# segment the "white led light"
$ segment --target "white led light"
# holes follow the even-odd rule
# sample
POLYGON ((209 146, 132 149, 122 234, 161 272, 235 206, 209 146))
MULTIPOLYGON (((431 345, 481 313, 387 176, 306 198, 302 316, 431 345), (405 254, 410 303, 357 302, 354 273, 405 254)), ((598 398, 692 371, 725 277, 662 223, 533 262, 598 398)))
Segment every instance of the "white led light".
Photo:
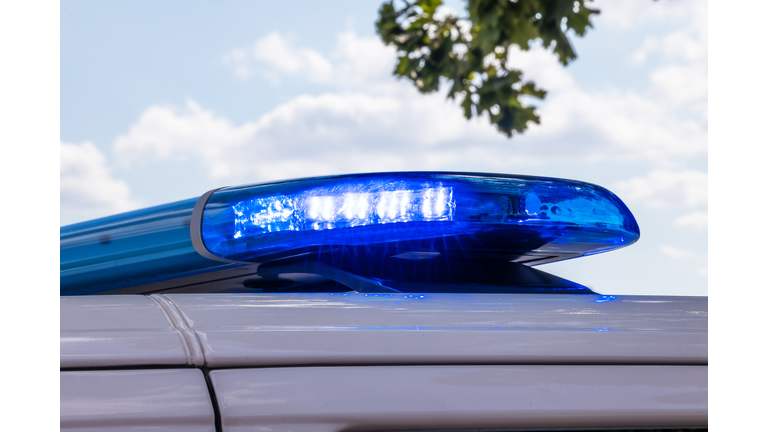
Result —
POLYGON ((347 220, 348 219, 352 219, 354 215, 354 212, 356 208, 357 204, 356 196, 353 194, 346 194, 344 200, 343 204, 342 209, 347 220))
POLYGON ((424 196, 422 204, 422 212, 425 219, 432 218, 432 197, 433 193, 432 189, 428 189, 424 192, 424 196))
MULTIPOLYGON (((328 229, 366 225, 374 223, 388 223, 407 222, 419 220, 441 220, 450 216, 453 201, 451 188, 436 187, 417 190, 405 190, 383 191, 375 193, 359 193, 351 192, 307 197, 305 203, 305 215, 312 224, 313 229, 328 229), (371 218, 377 216, 376 220, 371 218)), ((260 216, 270 220, 288 220, 293 214, 293 210, 285 203, 275 203, 269 210, 270 214, 260 216)), ((281 226, 281 230, 287 229, 281 226)))
POLYGON ((368 214, 369 208, 368 210, 369 205, 368 200, 368 194, 360 194, 359 197, 358 204, 359 218, 362 219, 366 219, 368 214))
POLYGON ((345 217, 349 222, 355 219, 366 220, 369 211, 368 206, 368 194, 345 194, 341 212, 342 211, 345 217))
POLYGON ((395 192, 389 194, 390 196, 389 200, 388 201, 387 211, 387 215, 390 220, 395 218, 397 213, 398 194, 395 192))
POLYGON ((332 197, 322 197, 322 218, 327 221, 331 220, 334 213, 333 210, 334 205, 332 197))
POLYGON ((376 212, 377 216, 381 219, 384 219, 386 209, 387 199, 388 194, 383 192, 379 198, 376 208, 376 212))
POLYGON ((435 213, 438 217, 443 216, 445 211, 447 202, 446 201, 447 196, 444 188, 438 188, 437 198, 435 202, 435 213))
POLYGON ((320 209, 321 201, 319 197, 311 197, 310 200, 310 204, 309 217, 312 219, 317 219, 320 213, 320 209))
POLYGON ((400 211, 400 215, 401 219, 405 220, 406 218, 407 209, 408 209, 410 202, 410 192, 408 191, 403 191, 402 193, 401 191, 400 211))

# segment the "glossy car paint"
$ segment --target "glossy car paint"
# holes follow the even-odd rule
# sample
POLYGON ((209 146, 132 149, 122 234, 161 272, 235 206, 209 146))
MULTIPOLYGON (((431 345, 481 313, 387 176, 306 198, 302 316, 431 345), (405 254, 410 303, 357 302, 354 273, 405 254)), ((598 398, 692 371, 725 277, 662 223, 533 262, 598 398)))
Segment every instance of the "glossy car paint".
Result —
POLYGON ((175 294, 144 296, 86 296, 61 298, 61 368, 158 365, 192 365, 212 368, 314 364, 700 364, 707 364, 707 298, 646 296, 441 294, 419 295, 359 294, 340 295, 324 294, 175 294))
POLYGON ((387 366, 236 369, 210 372, 221 410, 222 425, 225 431, 263 430, 268 431, 425 430, 494 428, 517 429, 668 427, 707 427, 707 366, 545 366, 387 366))
POLYGON ((199 369, 70 371, 60 371, 60 429, 67 431, 94 431, 98 430, 121 431, 149 430, 203 432, 215 432, 214 411, 203 373, 199 369))
POLYGON ((60 297, 60 364, 61 368, 104 367, 158 365, 184 365, 189 363, 183 340, 175 329, 158 303, 154 299, 144 296, 82 296, 80 297, 60 297))
MULTIPOLYGON (((366 430, 463 427, 559 427, 706 426, 707 298, 683 297, 568 295, 429 294, 425 295, 356 294, 170 294, 61 297, 62 427, 125 430, 122 422, 141 421, 144 409, 153 422, 153 405, 169 400, 168 413, 181 412, 186 389, 206 390, 202 371, 191 366, 209 368, 225 431, 259 427, 263 430, 366 430), (76 370, 92 368, 151 367, 155 365, 188 367, 180 370, 76 370), (164 382, 166 371, 190 373, 187 378, 164 382)), ((176 416, 170 419, 158 420, 175 426, 176 416)))
POLYGON ((688 297, 602 296, 595 295, 467 294, 394 295, 388 294, 258 294, 175 294, 164 296, 175 304, 199 337, 207 368, 296 365, 432 364, 707 364, 707 299, 688 297))

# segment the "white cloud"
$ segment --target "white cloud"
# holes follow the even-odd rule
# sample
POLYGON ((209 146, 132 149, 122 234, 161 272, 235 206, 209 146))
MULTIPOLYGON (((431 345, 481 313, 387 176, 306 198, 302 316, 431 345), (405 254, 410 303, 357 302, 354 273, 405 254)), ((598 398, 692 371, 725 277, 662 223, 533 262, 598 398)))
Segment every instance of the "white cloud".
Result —
MULTIPOLYGON (((280 106, 256 122, 265 127, 264 123, 275 125, 276 115, 287 130, 279 132, 284 141, 286 151, 302 148, 297 130, 327 133, 342 124, 355 124, 358 132, 344 131, 334 143, 335 148, 346 145, 351 149, 358 149, 361 144, 406 139, 410 146, 418 138, 430 142, 443 160, 459 160, 457 148, 448 142, 462 140, 475 146, 473 160, 486 158, 479 155, 497 152, 494 160, 487 159, 489 166, 505 166, 503 159, 539 163, 555 160, 567 161, 646 160, 660 167, 675 166, 674 161, 707 153, 707 98, 706 39, 701 36, 701 21, 706 35, 706 8, 690 2, 650 4, 630 1, 600 5, 607 22, 620 23, 626 17, 642 21, 668 19, 694 21, 686 29, 663 38, 655 46, 646 40, 648 54, 663 49, 667 62, 649 75, 651 86, 643 92, 604 88, 597 91, 580 88, 569 71, 559 64, 555 55, 539 46, 525 52, 513 46, 509 55, 509 65, 524 72, 523 79, 532 79, 550 92, 544 102, 537 101, 542 125, 531 125, 526 133, 509 141, 501 137, 484 118, 472 124, 461 120, 459 108, 437 97, 419 95, 408 81, 393 79, 392 72, 396 57, 394 49, 383 45, 377 37, 360 37, 351 32, 339 32, 335 47, 327 58, 315 51, 291 45, 280 34, 272 33, 257 41, 253 50, 234 50, 229 57, 246 58, 250 67, 267 67, 266 74, 284 72, 337 87, 337 95, 300 96, 280 106), (331 72, 315 73, 314 68, 304 65, 311 56, 317 64, 330 65, 331 72), (339 109, 339 103, 361 108, 360 113, 339 109), (361 106, 364 95, 368 96, 366 104, 382 104, 382 109, 361 106), (368 130, 381 131, 380 139, 370 139, 368 130), (698 62, 681 64, 674 62, 681 58, 698 62), (295 128, 288 119, 293 119, 303 125, 295 128), (373 111, 379 112, 382 117, 369 116, 373 111), (662 48, 668 41, 672 48, 662 48)), ((282 152, 282 159, 290 156, 282 152)))
POLYGON ((360 37, 353 32, 347 31, 338 34, 336 44, 330 56, 330 60, 334 66, 333 84, 343 88, 360 90, 369 93, 381 93, 386 94, 395 91, 403 86, 397 86, 397 80, 393 75, 397 57, 394 47, 384 45, 378 37, 360 37))
POLYGON ((225 55, 224 61, 232 67, 235 74, 244 79, 259 71, 276 84, 280 82, 280 77, 286 74, 304 78, 312 82, 334 85, 347 88, 361 86, 371 89, 381 84, 393 84, 391 75, 396 57, 394 48, 384 46, 377 37, 359 37, 352 32, 343 32, 338 34, 335 48, 329 58, 314 50, 308 48, 295 46, 289 39, 276 32, 272 32, 256 41, 251 48, 235 48, 225 55))
POLYGON ((652 22, 669 21, 679 21, 684 20, 695 14, 699 15, 703 12, 706 19, 707 0, 676 0, 672 1, 626 0, 619 1, 599 0, 586 4, 591 8, 596 8, 600 10, 600 14, 594 20, 595 26, 599 28, 603 25, 614 28, 629 30, 652 22))
POLYGON ((700 34, 697 27, 689 27, 689 29, 677 31, 660 38, 656 36, 650 36, 646 37, 641 47, 634 51, 631 57, 637 65, 645 62, 649 56, 658 53, 663 54, 666 59, 670 60, 690 62, 699 61, 706 61, 707 57, 707 50, 706 27, 704 33, 700 34))
POLYGON ((708 225, 708 212, 697 211, 678 217, 675 221, 675 225, 681 227, 699 229, 706 229, 708 225))
POLYGON ((634 160, 643 159, 665 165, 671 158, 692 156, 707 153, 707 131, 700 123, 682 118, 669 111, 663 102, 631 92, 610 91, 590 92, 575 88, 551 95, 540 110, 541 122, 540 132, 533 128, 530 137, 540 137, 565 155, 585 160, 609 160, 613 159, 634 160))
POLYGON ((394 49, 384 46, 376 37, 359 37, 351 32, 341 32, 328 59, 311 49, 290 45, 281 34, 272 33, 257 41, 253 50, 232 50, 228 58, 245 62, 251 67, 265 67, 273 73, 289 73, 306 80, 321 80, 337 89, 337 93, 297 96, 252 122, 236 125, 190 102, 185 110, 156 106, 148 109, 129 133, 119 138, 115 146, 116 153, 129 162, 195 155, 203 160, 216 178, 239 177, 259 166, 258 173, 296 171, 300 174, 326 173, 335 169, 346 172, 370 169, 461 169, 504 170, 512 164, 525 161, 534 164, 554 161, 647 160, 664 165, 672 158, 682 158, 706 153, 706 125, 677 115, 676 107, 653 92, 646 94, 615 90, 589 91, 581 89, 552 53, 539 47, 526 52, 512 48, 509 62, 523 71, 525 79, 533 79, 551 92, 540 108, 542 126, 531 125, 529 131, 510 140, 503 138, 485 119, 469 122, 463 119, 460 108, 445 100, 444 94, 421 95, 409 82, 395 80, 391 74, 395 61, 394 49))
MULTIPOLYGON (((340 32, 329 56, 296 44, 277 32, 259 39, 252 47, 231 50, 226 57, 236 75, 247 76, 257 71, 273 77, 286 76, 326 84, 336 89, 336 93, 296 96, 253 121, 237 125, 190 100, 185 107, 153 106, 146 110, 128 132, 115 140, 114 152, 125 166, 196 157, 203 163, 212 179, 249 181, 344 172, 425 169, 508 171, 510 166, 523 163, 540 164, 555 161, 582 162, 647 160, 660 167, 670 166, 670 161, 707 153, 706 100, 706 68, 696 64, 666 64, 652 72, 646 93, 606 88, 588 91, 579 87, 571 74, 557 62, 555 55, 539 46, 525 52, 515 48, 510 50, 509 63, 550 92, 545 102, 539 104, 542 125, 532 125, 526 133, 508 141, 483 119, 466 122, 455 103, 446 102, 444 94, 420 95, 410 83, 392 78, 396 55, 393 48, 384 46, 377 37, 360 37, 351 32, 340 32), (689 116, 704 111, 704 119, 689 116)), ((637 177, 619 184, 629 197, 656 206, 706 204, 706 173, 694 171, 666 171, 658 169, 644 177, 637 177)), ((663 48, 665 57, 700 59, 702 54, 682 37, 672 35, 661 41, 675 41, 677 48, 663 48)), ((663 49, 646 41, 648 54, 663 49)))
POLYGON ((542 48, 541 44, 534 44, 531 50, 524 51, 514 44, 508 49, 507 66, 512 69, 516 69, 524 71, 523 80, 533 80, 540 87, 545 89, 550 92, 554 91, 572 89, 575 85, 575 81, 565 68, 559 63, 558 58, 553 52, 542 48))
POLYGON ((496 155, 482 149, 476 152, 456 142, 469 136, 484 137, 506 145, 506 141, 484 125, 465 121, 456 107, 445 103, 440 95, 416 96, 409 100, 386 96, 373 96, 362 93, 344 93, 301 96, 277 107, 254 122, 236 125, 190 101, 184 109, 161 106, 149 107, 127 133, 117 138, 114 145, 114 153, 126 166, 192 157, 200 158, 212 179, 250 181, 345 172, 424 169, 439 169, 446 164, 467 159, 498 160, 496 155))
POLYGON ((279 83, 279 74, 299 74, 303 75, 313 82, 325 82, 329 80, 333 70, 331 63, 323 56, 315 50, 301 47, 296 47, 287 39, 275 31, 256 41, 252 47, 244 49, 240 48, 234 49, 225 55, 225 61, 233 66, 236 74, 241 78, 249 78, 253 73, 252 60, 259 60, 271 68, 267 73, 268 77, 279 83))
MULTIPOLYGON (((278 106, 255 121, 237 125, 190 101, 184 109, 154 105, 146 110, 128 132, 115 140, 114 153, 126 165, 196 157, 205 165, 211 178, 249 181, 342 172, 443 169, 454 170, 506 171, 520 163, 540 164, 552 160, 587 161, 623 158, 663 158, 700 152, 699 135, 687 136, 685 128, 662 119, 647 102, 636 96, 612 97, 590 95, 577 90, 560 95, 542 109, 543 124, 510 141, 499 134, 483 119, 466 121, 457 105, 446 102, 442 94, 423 95, 406 86, 390 95, 369 94, 362 92, 327 93, 316 96, 302 95, 278 106)), ((644 188, 641 182, 634 189, 644 188)))
POLYGON ((674 247, 668 245, 664 245, 659 248, 663 254, 671 258, 679 260, 683 260, 691 257, 694 255, 691 251, 674 247))
MULTIPOLYGON (((231 66, 235 74, 242 77, 250 77, 257 69, 269 78, 288 73, 307 80, 331 85, 346 90, 356 90, 379 94, 395 92, 404 87, 396 85, 397 78, 392 75, 397 59, 395 47, 384 45, 378 37, 362 37, 350 31, 338 33, 335 46, 328 57, 308 48, 298 47, 288 42, 286 37, 273 32, 256 41, 253 48, 237 48, 230 51, 225 57, 225 62, 231 66)), ((530 51, 524 52, 514 45, 510 50, 509 61, 512 68, 524 70, 525 74, 524 79, 534 79, 539 85, 551 90, 556 90, 573 85, 573 79, 558 62, 554 54, 538 46, 530 51)), ((440 9, 453 12, 449 7, 440 9)))
MULTIPOLYGON (((127 133, 115 139, 114 153, 124 166, 196 158, 205 166, 209 177, 218 181, 250 181, 347 172, 425 169, 508 171, 519 164, 538 165, 560 160, 572 163, 646 160, 659 167, 645 177, 634 178, 620 184, 629 197, 656 206, 706 204, 706 173, 691 171, 670 172, 658 169, 681 164, 669 162, 707 153, 706 98, 706 64, 665 63, 650 74, 651 85, 644 93, 607 88, 586 90, 580 87, 568 70, 559 64, 554 54, 538 46, 526 52, 512 47, 508 62, 550 92, 539 108, 542 125, 531 125, 527 132, 508 141, 489 124, 486 118, 466 122, 457 104, 445 101, 445 94, 422 95, 408 82, 392 77, 396 56, 393 48, 384 46, 377 37, 360 37, 350 31, 338 33, 336 43, 328 56, 297 44, 279 33, 270 33, 249 47, 231 50, 225 58, 237 75, 246 77, 258 72, 279 81, 281 76, 321 83, 336 93, 296 96, 255 120, 238 125, 190 100, 185 107, 153 106, 147 109, 127 133)), ((697 34, 693 24, 682 33, 645 43, 647 54, 662 53, 665 59, 701 61, 701 47, 688 44, 697 34), (663 48, 667 41, 674 47, 663 48)), ((690 3, 674 13, 690 12, 690 3)), ((622 8, 637 12, 637 4, 622 8)), ((664 4, 660 9, 678 7, 664 4)))
MULTIPOLYGON (((268 74, 291 74, 296 78, 322 82, 336 88, 336 93, 296 96, 254 121, 237 125, 190 100, 184 108, 153 106, 146 110, 128 132, 115 140, 114 152, 125 166, 194 157, 206 166, 211 179, 250 181, 344 172, 425 169, 508 171, 512 165, 523 163, 538 164, 553 161, 585 162, 642 159, 664 165, 672 158, 683 158, 706 153, 706 125, 676 114, 684 104, 701 99, 702 86, 686 89, 685 73, 673 68, 658 71, 658 86, 668 97, 660 98, 655 87, 646 94, 615 90, 587 91, 579 87, 569 72, 558 63, 554 54, 538 46, 526 52, 511 48, 509 62, 551 93, 539 109, 543 125, 532 125, 526 133, 508 141, 483 118, 467 122, 457 104, 445 101, 445 94, 421 95, 409 82, 393 79, 391 72, 396 60, 394 49, 385 46, 375 37, 359 37, 351 32, 340 32, 329 57, 307 48, 297 47, 280 34, 271 33, 256 42, 252 48, 232 50, 227 56, 237 74, 259 69, 268 74)), ((652 205, 675 200, 683 193, 685 200, 696 200, 696 186, 674 174, 656 172, 646 179, 632 179, 627 184, 632 196, 648 200, 652 205), (684 192, 674 192, 682 184, 684 192)))
POLYGON ((209 175, 214 178, 226 178, 230 169, 227 163, 227 156, 240 150, 253 135, 255 130, 254 123, 237 127, 227 120, 201 108, 198 104, 188 100, 184 110, 166 106, 152 106, 145 111, 127 133, 118 137, 115 141, 113 148, 115 154, 124 168, 136 164, 142 165, 161 160, 181 160, 191 157, 200 157, 209 168, 209 175))
MULTIPOLYGON (((641 65, 652 56, 659 56, 665 62, 650 73, 650 80, 653 85, 652 93, 666 101, 676 108, 684 108, 695 115, 703 122, 707 122, 708 82, 708 25, 706 1, 697 1, 662 4, 651 6, 645 9, 660 9, 683 28, 660 37, 655 35, 647 36, 640 47, 630 55, 630 61, 637 65, 641 65)), ((630 2, 622 3, 626 6, 634 3, 630 2)), ((655 17, 659 22, 662 17, 655 17)))
POLYGON ((656 170, 643 177, 635 177, 617 184, 616 190, 629 200, 638 201, 655 208, 666 207, 707 205, 708 200, 707 173, 693 170, 677 171, 670 171, 656 170))
POLYGON ((66 221, 86 217, 97 217, 130 210, 138 207, 138 202, 132 199, 128 185, 124 181, 113 178, 107 166, 105 157, 94 144, 87 142, 76 144, 60 142, 60 200, 62 221, 66 221))
MULTIPOLYGON (((640 64, 646 60, 649 56, 657 53, 661 54, 668 60, 690 62, 707 61, 708 29, 707 2, 702 0, 680 1, 661 3, 654 7, 641 0, 647 7, 641 8, 645 12, 651 12, 652 15, 645 14, 635 9, 640 4, 632 1, 617 2, 621 7, 615 9, 611 7, 608 14, 614 14, 618 11, 635 13, 634 23, 642 24, 645 19, 652 18, 655 22, 671 21, 678 25, 680 29, 661 37, 654 35, 647 36, 641 46, 632 55, 635 61, 640 64)), ((613 22, 621 22, 617 14, 613 22)))
POLYGON ((650 75, 650 80, 654 86, 654 90, 672 106, 677 107, 687 107, 689 112, 695 114, 703 121, 707 121, 708 99, 708 82, 707 69, 698 65, 669 65, 654 70, 650 75))

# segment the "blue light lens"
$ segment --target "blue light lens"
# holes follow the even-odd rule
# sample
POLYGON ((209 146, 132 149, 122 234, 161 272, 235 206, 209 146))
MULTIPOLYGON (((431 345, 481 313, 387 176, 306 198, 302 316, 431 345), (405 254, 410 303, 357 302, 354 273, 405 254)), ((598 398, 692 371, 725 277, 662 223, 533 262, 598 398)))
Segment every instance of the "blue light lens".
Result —
POLYGON ((194 249, 190 237, 190 220, 197 198, 125 213, 62 227, 60 231, 60 295, 78 295, 89 294, 230 268, 236 265, 214 261, 203 257, 194 249))
POLYGON ((213 194, 206 205, 202 223, 202 240, 209 252, 222 258, 243 261, 258 261, 300 252, 309 248, 343 245, 385 245, 396 253, 435 251, 452 251, 514 254, 559 259, 598 253, 630 245, 639 239, 639 229, 630 211, 615 195, 601 187, 581 182, 549 178, 477 174, 427 173, 414 172, 351 175, 316 178, 222 189, 213 194))

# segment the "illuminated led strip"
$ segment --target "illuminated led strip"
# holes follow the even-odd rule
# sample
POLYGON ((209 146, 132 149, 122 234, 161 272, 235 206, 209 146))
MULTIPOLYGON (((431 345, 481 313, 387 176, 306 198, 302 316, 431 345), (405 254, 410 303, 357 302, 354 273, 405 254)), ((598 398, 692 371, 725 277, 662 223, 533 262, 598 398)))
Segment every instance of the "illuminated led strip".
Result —
POLYGON ((456 204, 454 203, 452 187, 437 187, 417 190, 398 190, 373 193, 347 193, 335 195, 326 195, 309 192, 295 198, 283 195, 252 199, 238 202, 231 207, 234 215, 234 226, 233 239, 241 238, 253 230, 270 233, 285 231, 315 231, 338 228, 404 222, 429 221, 452 221, 456 204))

